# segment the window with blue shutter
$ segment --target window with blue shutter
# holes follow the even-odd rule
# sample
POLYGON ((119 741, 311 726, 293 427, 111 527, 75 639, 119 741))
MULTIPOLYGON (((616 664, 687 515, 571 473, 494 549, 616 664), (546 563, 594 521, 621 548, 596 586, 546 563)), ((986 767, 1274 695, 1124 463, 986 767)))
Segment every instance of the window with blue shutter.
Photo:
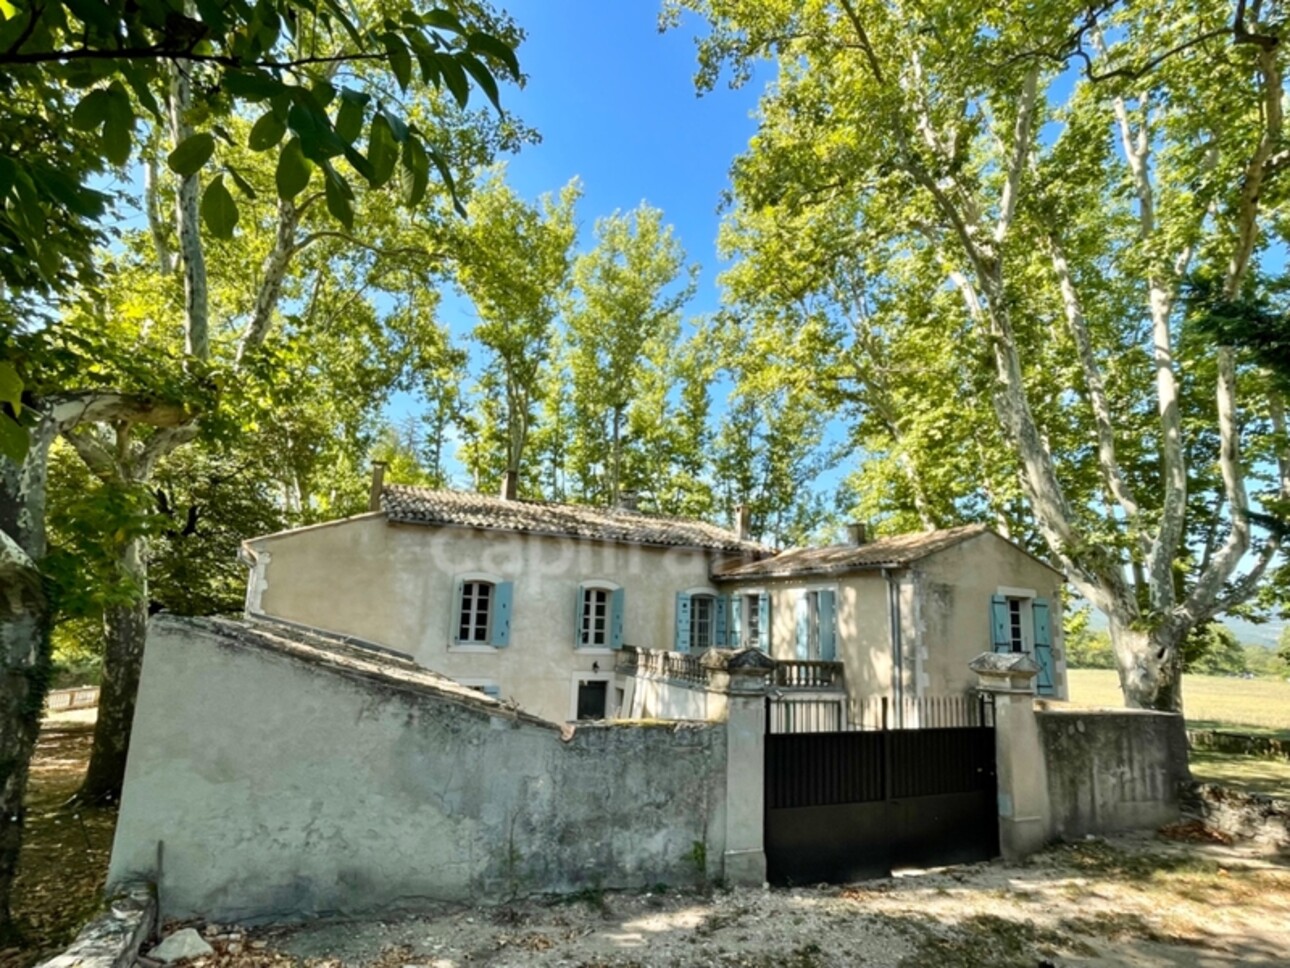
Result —
POLYGON ((465 577, 455 582, 456 619, 452 634, 452 642, 457 645, 474 646, 495 646, 508 644, 509 636, 510 610, 511 606, 510 583, 494 581, 487 577, 465 577), (505 600, 499 606, 498 595, 503 595, 505 600))
POLYGON ((1008 601, 1003 595, 993 595, 991 601, 990 614, 992 641, 992 647, 995 652, 1012 652, 1011 619, 1008 601))
POLYGON ((795 605, 795 654, 797 659, 802 660, 810 659, 810 605, 808 593, 800 592, 795 605))
POLYGON ((621 649, 623 645, 623 633, 625 592, 621 587, 612 590, 611 601, 611 639, 610 646, 614 649, 621 649))
POLYGON ((674 641, 674 648, 676 652, 689 653, 691 643, 691 595, 683 592, 676 594, 674 641))
POLYGON ((731 596, 730 623, 728 634, 728 644, 731 649, 738 649, 742 647, 743 615, 744 604, 746 596, 740 595, 731 596))
POLYGON ((836 657, 836 619, 835 592, 831 589, 818 591, 817 604, 817 638, 819 645, 819 656, 822 661, 834 661, 836 657))
POLYGON ((756 604, 758 615, 757 641, 753 644, 762 651, 769 654, 771 642, 771 636, 770 613, 771 601, 769 593, 761 593, 756 604))
POLYGON ((714 616, 714 645, 719 648, 724 648, 728 646, 728 612, 731 600, 726 596, 719 596, 715 599, 714 616))
POLYGON ((492 615, 490 621, 490 644, 497 648, 503 648, 509 646, 513 593, 513 582, 497 582, 493 587, 492 615))
POLYGON ((1052 638, 1050 624, 1050 608, 1047 600, 1036 598, 1031 603, 1034 639, 1034 656, 1039 670, 1036 682, 1038 695, 1052 695, 1056 694, 1054 660, 1052 650, 1052 638))

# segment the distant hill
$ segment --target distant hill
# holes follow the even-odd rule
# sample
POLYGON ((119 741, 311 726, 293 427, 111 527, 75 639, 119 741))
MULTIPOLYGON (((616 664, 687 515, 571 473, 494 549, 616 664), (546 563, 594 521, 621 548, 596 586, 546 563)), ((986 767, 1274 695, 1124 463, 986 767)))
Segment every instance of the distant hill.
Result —
MULTIPOLYGON (((1224 625, 1231 629, 1242 644, 1258 645, 1268 648, 1274 648, 1278 646, 1281 634, 1287 623, 1283 620, 1276 620, 1263 624, 1257 624, 1238 618, 1229 617, 1221 620, 1224 625)), ((1090 615, 1089 627, 1102 632, 1107 628, 1105 617, 1094 609, 1090 615)))

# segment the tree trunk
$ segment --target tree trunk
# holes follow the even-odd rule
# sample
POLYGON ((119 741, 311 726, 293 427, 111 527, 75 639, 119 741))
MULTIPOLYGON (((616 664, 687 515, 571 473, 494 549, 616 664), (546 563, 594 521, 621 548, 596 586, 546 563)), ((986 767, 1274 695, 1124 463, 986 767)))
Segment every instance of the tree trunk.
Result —
POLYGON ((141 669, 148 614, 147 578, 143 539, 135 536, 122 546, 119 564, 123 577, 138 593, 132 603, 109 606, 104 612, 105 649, 99 706, 90 761, 85 781, 75 797, 79 802, 100 805, 117 803, 120 797, 141 669))
POLYGON ((50 674, 50 610, 37 566, 44 555, 45 478, 47 449, 54 434, 46 422, 32 431, 30 449, 22 467, 0 456, 0 944, 14 934, 10 908, 10 893, 18 862, 25 812, 24 804, 30 760, 34 750, 50 674))
POLYGON ((1182 709, 1181 678, 1181 644, 1187 633, 1186 629, 1176 626, 1163 626, 1149 631, 1131 627, 1131 623, 1111 614, 1109 628, 1122 691, 1127 707, 1180 713, 1182 709))

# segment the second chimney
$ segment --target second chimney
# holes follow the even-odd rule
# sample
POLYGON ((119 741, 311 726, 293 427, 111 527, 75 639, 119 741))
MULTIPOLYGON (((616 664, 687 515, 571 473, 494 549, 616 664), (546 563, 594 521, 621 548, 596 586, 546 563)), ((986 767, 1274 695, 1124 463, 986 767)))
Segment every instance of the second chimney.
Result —
POLYGON ((500 497, 505 500, 514 500, 517 498, 518 486, 518 476, 516 472, 508 469, 503 475, 500 493, 500 497))
POLYGON ((741 503, 735 507, 735 532, 737 537, 741 540, 749 540, 751 535, 751 510, 749 506, 741 503))
POLYGON ((848 543, 856 546, 865 544, 867 541, 867 529, 866 524, 859 522, 850 522, 846 527, 848 543))
POLYGON ((387 462, 378 460, 372 462, 372 471, 369 495, 369 512, 381 511, 381 497, 383 489, 387 462))

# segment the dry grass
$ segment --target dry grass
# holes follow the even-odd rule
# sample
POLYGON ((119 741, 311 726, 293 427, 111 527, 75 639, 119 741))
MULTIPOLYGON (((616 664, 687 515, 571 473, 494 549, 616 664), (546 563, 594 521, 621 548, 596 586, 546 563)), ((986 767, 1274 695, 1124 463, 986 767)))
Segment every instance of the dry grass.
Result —
MULTIPOLYGON (((1240 731, 1281 734, 1290 739, 1290 682, 1266 679, 1243 679, 1231 677, 1186 675, 1183 679, 1184 713, 1190 727, 1234 729, 1240 731)), ((1122 706, 1124 702, 1114 670, 1068 669, 1071 698, 1072 702, 1096 705, 1122 706)))

